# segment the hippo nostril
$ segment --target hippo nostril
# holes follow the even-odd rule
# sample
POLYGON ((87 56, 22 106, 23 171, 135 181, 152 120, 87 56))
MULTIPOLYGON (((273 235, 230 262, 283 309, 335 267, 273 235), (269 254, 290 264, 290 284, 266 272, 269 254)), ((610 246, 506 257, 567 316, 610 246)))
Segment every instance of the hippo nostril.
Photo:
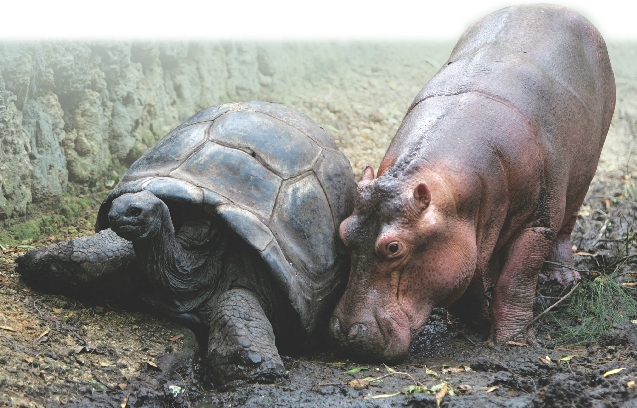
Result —
POLYGON ((368 326, 364 324, 360 323, 356 323, 351 327, 348 335, 348 339, 350 340, 354 340, 358 337, 365 337, 368 331, 368 326))

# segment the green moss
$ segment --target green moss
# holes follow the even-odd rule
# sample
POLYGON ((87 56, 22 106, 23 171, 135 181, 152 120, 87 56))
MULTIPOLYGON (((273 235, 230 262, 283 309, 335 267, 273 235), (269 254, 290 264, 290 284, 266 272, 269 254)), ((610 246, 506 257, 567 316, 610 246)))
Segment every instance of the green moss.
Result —
POLYGON ((79 217, 83 212, 91 208, 92 204, 90 198, 80 197, 65 197, 62 206, 60 210, 61 214, 66 217, 71 219, 79 217))
POLYGON ((33 240, 39 237, 40 233, 40 226, 38 222, 34 221, 30 221, 22 224, 16 225, 10 232, 11 237, 19 242, 27 240, 33 240))
POLYGON ((5 247, 15 246, 21 244, 29 244, 43 236, 40 227, 40 223, 36 221, 30 221, 24 223, 18 224, 7 231, 0 231, 0 246, 5 247))
POLYGON ((52 215, 50 216, 45 216, 41 219, 40 224, 40 228, 41 234, 46 235, 55 235, 62 228, 67 226, 68 222, 66 217, 62 215, 52 215))
POLYGON ((1 250, 5 249, 3 247, 9 246, 13 244, 15 244, 15 240, 14 240, 10 237, 8 233, 7 233, 3 231, 1 232, 0 233, 0 250, 1 250))
POLYGON ((27 221, 0 228, 0 245, 5 246, 19 245, 27 241, 33 241, 51 236, 55 236, 59 238, 70 238, 81 232, 91 232, 100 204, 109 192, 108 190, 87 193, 69 191, 66 196, 62 198, 57 209, 43 213, 37 210, 28 217, 27 221))

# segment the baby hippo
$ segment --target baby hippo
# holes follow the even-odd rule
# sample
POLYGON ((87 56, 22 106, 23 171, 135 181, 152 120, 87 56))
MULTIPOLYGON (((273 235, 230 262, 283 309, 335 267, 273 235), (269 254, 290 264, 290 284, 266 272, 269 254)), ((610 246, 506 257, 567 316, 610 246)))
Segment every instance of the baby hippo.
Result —
POLYGON ((529 5, 506 8, 489 15, 465 31, 444 66, 424 87, 410 107, 379 168, 376 179, 371 166, 364 169, 353 214, 340 225, 340 236, 353 255, 349 284, 331 319, 331 334, 354 353, 367 359, 394 362, 407 356, 411 338, 421 332, 434 306, 451 306, 474 320, 491 319, 490 340, 498 344, 513 338, 535 344, 533 330, 525 329, 533 317, 532 305, 539 273, 565 284, 580 278, 573 270, 570 237, 580 207, 592 179, 613 114, 615 102, 615 83, 605 44, 598 31, 585 18, 566 8, 550 5, 529 5), (485 303, 485 292, 492 292, 491 308, 485 303))

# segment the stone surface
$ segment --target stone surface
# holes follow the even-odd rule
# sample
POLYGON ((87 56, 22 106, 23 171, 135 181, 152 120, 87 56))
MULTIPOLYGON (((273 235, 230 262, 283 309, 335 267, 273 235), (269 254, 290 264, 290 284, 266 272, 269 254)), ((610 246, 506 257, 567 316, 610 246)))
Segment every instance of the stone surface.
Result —
POLYGON ((0 221, 14 219, 28 214, 28 210, 37 208, 54 209, 71 184, 93 187, 112 184, 127 167, 160 138, 186 118, 206 107, 226 102, 263 99, 271 101, 271 94, 293 92, 295 87, 318 70, 335 70, 336 55, 347 47, 322 44, 281 44, 217 42, 196 43, 180 42, 52 42, 0 43, 0 221))

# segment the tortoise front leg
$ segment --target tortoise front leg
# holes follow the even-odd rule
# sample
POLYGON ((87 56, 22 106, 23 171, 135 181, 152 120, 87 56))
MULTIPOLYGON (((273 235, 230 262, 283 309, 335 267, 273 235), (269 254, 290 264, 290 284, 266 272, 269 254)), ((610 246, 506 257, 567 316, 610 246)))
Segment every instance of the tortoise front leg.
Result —
POLYGON ((51 245, 30 251, 17 259, 17 271, 26 283, 44 291, 81 297, 104 296, 109 294, 121 296, 135 292, 138 266, 132 243, 118 236, 109 228, 93 235, 51 245))
POLYGON ((210 326, 207 361, 214 380, 220 388, 227 389, 236 387, 247 382, 258 382, 271 383, 281 379, 287 377, 284 367, 275 345, 275 339, 272 327, 255 294, 247 289, 232 289, 220 295, 215 305, 209 322, 210 326))

